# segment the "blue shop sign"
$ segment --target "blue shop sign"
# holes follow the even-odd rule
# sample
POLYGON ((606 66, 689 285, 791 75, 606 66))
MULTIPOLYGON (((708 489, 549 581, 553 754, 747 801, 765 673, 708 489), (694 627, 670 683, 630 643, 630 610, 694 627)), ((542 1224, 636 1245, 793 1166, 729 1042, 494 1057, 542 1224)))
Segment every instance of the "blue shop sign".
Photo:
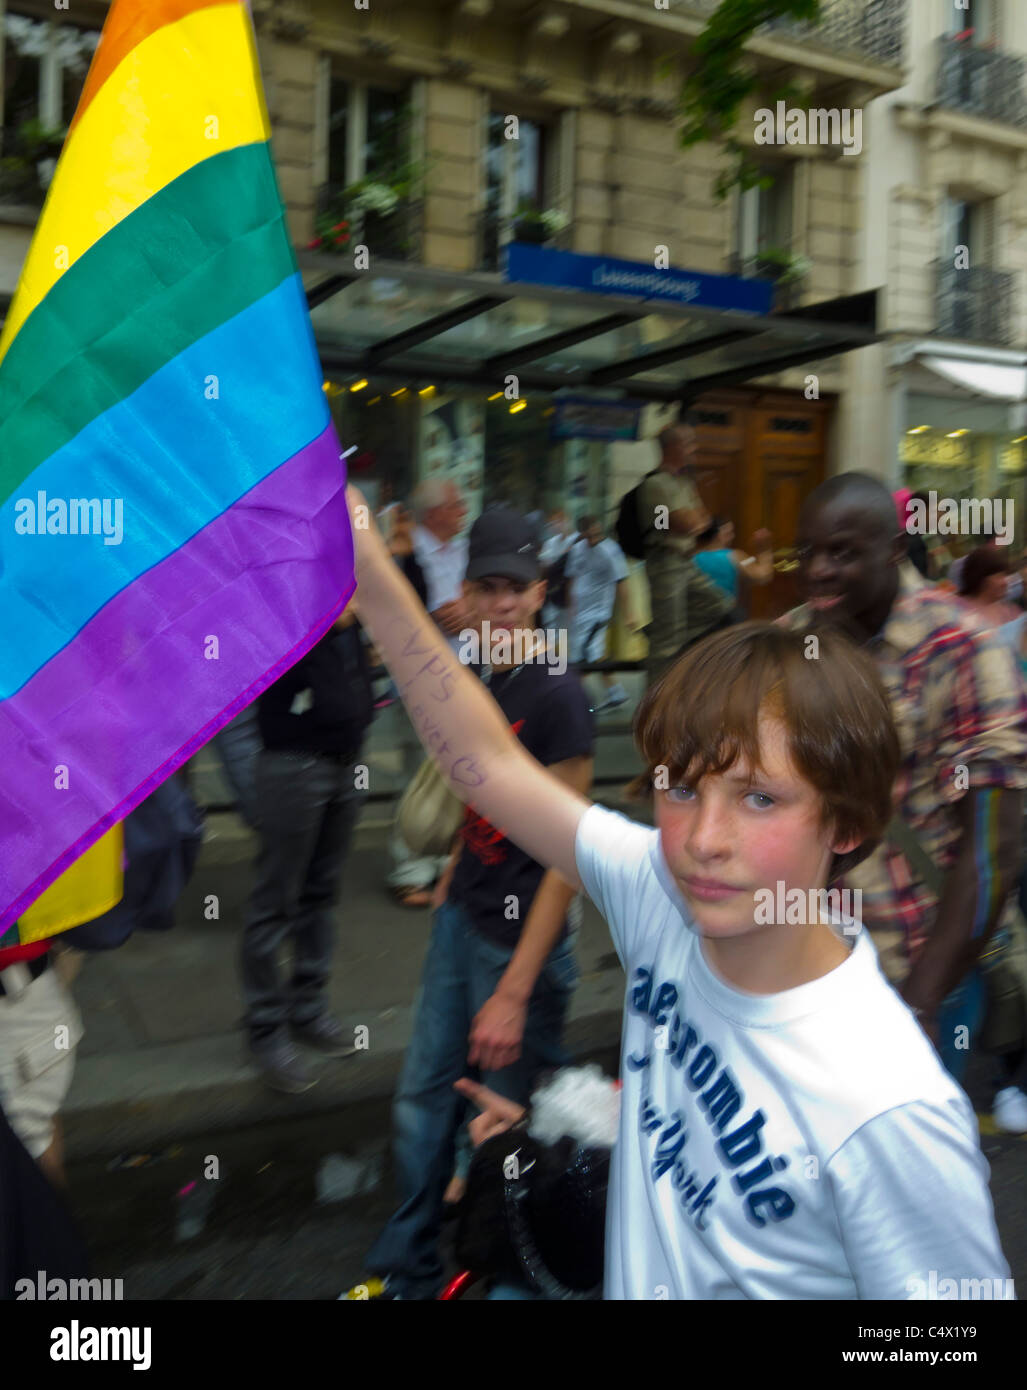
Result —
POLYGON ((553 441, 574 438, 585 438, 610 441, 634 441, 638 439, 641 414, 645 402, 628 400, 604 401, 582 397, 562 397, 553 400, 554 412, 551 420, 550 437, 553 441))
POLYGON ((504 248, 503 271, 506 280, 673 302, 707 308, 729 310, 750 315, 765 315, 771 310, 774 285, 769 281, 675 269, 658 269, 646 263, 563 251, 528 243, 512 242, 504 248))

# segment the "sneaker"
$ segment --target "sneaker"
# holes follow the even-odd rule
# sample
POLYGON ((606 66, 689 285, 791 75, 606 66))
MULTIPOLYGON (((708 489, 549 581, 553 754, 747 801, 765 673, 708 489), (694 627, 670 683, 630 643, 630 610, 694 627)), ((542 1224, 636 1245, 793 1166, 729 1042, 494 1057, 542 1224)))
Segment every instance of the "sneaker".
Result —
POLYGON ((1027 1095, 1017 1087, 1011 1086, 1001 1090, 996 1094, 993 1107, 993 1118, 997 1127, 1004 1132, 1015 1134, 1027 1134, 1027 1095))
POLYGON ((328 1015, 322 1015, 310 1023, 301 1025, 291 1024, 291 1033, 294 1040, 307 1047, 329 1056, 342 1057, 355 1055, 358 1049, 353 1045, 351 1035, 334 1019, 328 1015))
POLYGON ((298 1052, 289 1039, 276 1032, 270 1039, 250 1043, 249 1056, 260 1072, 262 1079, 271 1089, 288 1094, 299 1094, 311 1088, 316 1083, 316 1078, 311 1077, 298 1052))
POLYGON ((627 693, 619 683, 614 685, 609 689, 603 708, 615 708, 627 702, 629 698, 627 693))
POLYGON ((390 1280, 389 1275, 384 1278, 377 1276, 369 1276, 365 1281, 352 1287, 347 1291, 339 1295, 337 1301, 350 1300, 358 1301, 383 1300, 389 1300, 398 1301, 399 1295, 390 1289, 390 1280))
POLYGON ((392 1274, 384 1276, 372 1275, 339 1296, 338 1300, 368 1301, 372 1299, 384 1301, 437 1301, 442 1287, 435 1282, 408 1285, 392 1274))

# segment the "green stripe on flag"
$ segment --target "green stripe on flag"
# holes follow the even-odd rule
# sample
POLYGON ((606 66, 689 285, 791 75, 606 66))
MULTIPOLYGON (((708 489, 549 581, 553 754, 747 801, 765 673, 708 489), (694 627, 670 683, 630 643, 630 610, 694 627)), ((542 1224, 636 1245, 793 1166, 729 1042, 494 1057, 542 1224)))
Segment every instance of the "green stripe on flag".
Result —
POLYGON ((262 298, 296 270, 268 146, 264 141, 218 154, 193 167, 119 223, 66 272, 25 323, 0 367, 0 505, 13 494, 40 464, 76 436, 90 422, 128 396, 186 348, 262 298))

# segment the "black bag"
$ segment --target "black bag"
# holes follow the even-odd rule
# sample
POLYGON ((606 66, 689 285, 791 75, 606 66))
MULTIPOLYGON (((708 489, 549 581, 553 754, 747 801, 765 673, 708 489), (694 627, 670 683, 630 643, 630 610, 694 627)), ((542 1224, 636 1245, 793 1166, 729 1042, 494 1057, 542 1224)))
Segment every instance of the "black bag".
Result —
POLYGON ((474 1153, 460 1210, 455 1249, 460 1264, 473 1272, 524 1282, 545 1298, 556 1300, 591 1300, 601 1298, 604 1266, 606 1198, 611 1150, 607 1147, 586 1147, 567 1137, 554 1144, 542 1144, 518 1127, 485 1141, 474 1153))
POLYGON ((639 495, 643 483, 660 469, 653 469, 639 483, 622 497, 614 528, 617 541, 622 551, 631 558, 643 559, 645 555, 645 538, 650 528, 643 528, 639 518, 639 495))
POLYGON ((574 546, 573 543, 566 551, 547 568, 545 576, 547 585, 546 600, 558 608, 567 608, 569 595, 568 591, 569 583, 566 571, 567 563, 574 546))
POLYGON ((111 909, 93 920, 60 934, 59 941, 83 951, 116 949, 137 929, 164 931, 173 927, 176 902, 193 872, 203 838, 203 819, 178 775, 172 775, 124 820, 125 869, 123 898, 111 909))

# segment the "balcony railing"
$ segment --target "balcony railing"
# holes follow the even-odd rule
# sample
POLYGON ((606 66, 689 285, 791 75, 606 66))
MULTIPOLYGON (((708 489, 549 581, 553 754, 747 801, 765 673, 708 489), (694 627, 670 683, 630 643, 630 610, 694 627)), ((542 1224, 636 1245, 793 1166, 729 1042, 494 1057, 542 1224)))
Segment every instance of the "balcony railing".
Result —
MULTIPOLYGON (((906 0, 822 0, 820 24, 814 26, 790 20, 774 19, 756 32, 765 37, 789 37, 801 42, 812 41, 837 52, 867 57, 892 66, 902 66, 907 6, 906 0)), ((687 4, 704 16, 714 12, 722 0, 686 0, 687 4)))
POLYGON ((745 257, 733 252, 727 259, 727 273, 734 276, 771 280, 774 284, 773 311, 785 313, 800 307, 804 286, 804 276, 781 280, 782 269, 763 260, 758 255, 745 257))
MULTIPOLYGON (((479 271, 498 272, 501 268, 503 247, 508 241, 516 239, 512 234, 504 236, 504 220, 492 209, 487 209, 478 215, 476 231, 476 267, 479 271)), ((566 250, 572 249, 571 228, 567 227, 561 232, 545 237, 544 244, 549 247, 566 250)))
POLYGON ((939 105, 1021 128, 1027 128, 1027 92, 1024 81, 1027 59, 946 37, 938 40, 938 60, 936 98, 939 105))
MULTIPOLYGON (((411 199, 400 201, 393 212, 387 215, 368 211, 353 211, 342 214, 349 223, 350 239, 343 251, 359 244, 366 244, 372 254, 391 260, 413 261, 422 259, 423 202, 411 199)), ((331 209, 338 210, 339 189, 326 185, 318 190, 315 205, 318 218, 331 209)))
POLYGON ((936 286, 937 332, 945 336, 998 346, 1013 346, 1015 274, 1011 272, 982 267, 959 269, 947 262, 935 262, 936 286))

